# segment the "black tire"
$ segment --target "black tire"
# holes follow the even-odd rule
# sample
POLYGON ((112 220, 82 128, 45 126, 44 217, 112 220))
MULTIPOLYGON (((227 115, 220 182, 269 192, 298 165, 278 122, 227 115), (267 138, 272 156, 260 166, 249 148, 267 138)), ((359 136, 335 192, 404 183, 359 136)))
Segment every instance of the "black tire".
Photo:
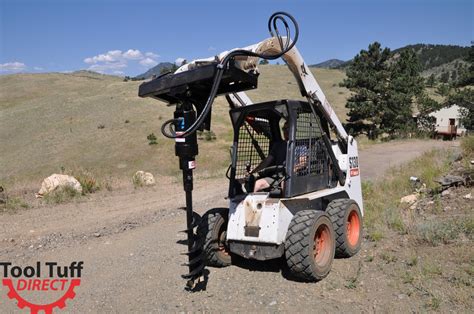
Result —
POLYGON ((311 210, 304 210, 296 213, 289 226, 285 242, 285 257, 291 275, 301 280, 313 282, 318 281, 326 277, 331 270, 335 247, 335 236, 331 220, 327 214, 321 211, 311 210))
POLYGON ((231 265, 231 255, 225 243, 225 237, 227 228, 228 216, 228 208, 214 208, 205 213, 200 222, 197 229, 197 235, 201 242, 205 263, 207 266, 220 267, 225 267, 231 265))
POLYGON ((340 257, 345 258, 353 256, 358 253, 361 247, 362 237, 362 218, 360 210, 356 202, 351 199, 337 199, 330 202, 326 209, 326 211, 331 219, 336 235, 336 257, 340 257))

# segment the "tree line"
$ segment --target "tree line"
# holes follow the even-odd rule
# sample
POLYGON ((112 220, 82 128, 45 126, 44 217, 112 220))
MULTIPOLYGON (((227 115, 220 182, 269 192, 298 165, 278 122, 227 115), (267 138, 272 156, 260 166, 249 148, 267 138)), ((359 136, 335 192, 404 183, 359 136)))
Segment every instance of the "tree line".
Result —
POLYGON ((383 48, 379 42, 371 43, 367 50, 361 50, 346 69, 347 77, 340 85, 349 89, 352 93, 345 106, 349 109, 347 126, 352 134, 365 134, 373 140, 383 134, 393 138, 421 132, 428 133, 433 132, 435 120, 428 114, 443 107, 457 104, 463 108, 462 124, 468 129, 473 129, 474 101, 473 79, 474 75, 474 45, 470 48, 468 56, 465 61, 469 64, 468 70, 464 71, 449 84, 442 84, 438 86, 437 93, 445 97, 442 102, 438 102, 428 96, 426 86, 436 86, 435 77, 430 77, 426 80, 421 76, 422 66, 414 49, 405 49, 394 54, 389 48, 383 48), (417 112, 417 120, 413 117, 417 112))

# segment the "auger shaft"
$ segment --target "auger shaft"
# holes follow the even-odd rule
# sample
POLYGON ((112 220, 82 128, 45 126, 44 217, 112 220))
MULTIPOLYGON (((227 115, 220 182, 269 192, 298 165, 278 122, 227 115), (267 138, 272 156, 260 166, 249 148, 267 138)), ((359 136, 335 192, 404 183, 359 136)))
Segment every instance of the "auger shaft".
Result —
MULTIPOLYGON (((192 201, 193 179, 193 170, 195 167, 195 157, 198 153, 197 137, 195 132, 184 138, 176 138, 175 147, 175 153, 179 158, 180 165, 183 175, 183 186, 186 196, 186 219, 187 227, 186 232, 187 236, 188 258, 188 263, 183 265, 189 266, 189 273, 181 276, 187 280, 186 289, 193 291, 202 278, 204 263, 202 257, 202 252, 200 245, 194 230, 198 223, 197 215, 193 211, 192 201)), ((178 136, 182 130, 186 130, 189 126, 193 124, 196 119, 196 114, 191 104, 184 103, 176 108, 175 115, 175 129, 178 136)))

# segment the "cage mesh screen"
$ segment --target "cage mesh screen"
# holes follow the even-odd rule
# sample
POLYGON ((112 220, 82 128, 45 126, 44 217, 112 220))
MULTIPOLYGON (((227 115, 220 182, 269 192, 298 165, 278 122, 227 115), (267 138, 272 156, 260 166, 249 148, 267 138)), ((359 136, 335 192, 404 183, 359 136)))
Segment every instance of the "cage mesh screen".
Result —
POLYGON ((236 179, 240 179, 245 178, 247 172, 246 169, 248 164, 250 164, 250 170, 253 170, 269 153, 269 149, 271 138, 271 134, 269 122, 267 119, 259 118, 255 118, 254 120, 249 122, 245 121, 241 126, 239 130, 239 137, 237 145, 236 179))
POLYGON ((302 109, 299 109, 298 111, 295 147, 294 156, 294 167, 295 173, 298 177, 305 176, 312 176, 321 175, 328 171, 327 162, 327 156, 322 138, 322 132, 316 120, 317 118, 310 112, 306 112, 302 109))

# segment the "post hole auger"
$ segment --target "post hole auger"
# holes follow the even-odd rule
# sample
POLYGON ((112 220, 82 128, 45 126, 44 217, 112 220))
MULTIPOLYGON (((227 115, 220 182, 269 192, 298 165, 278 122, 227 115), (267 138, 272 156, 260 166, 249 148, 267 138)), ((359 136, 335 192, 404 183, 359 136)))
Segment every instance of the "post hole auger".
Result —
POLYGON ((348 135, 309 68, 295 46, 299 35, 298 23, 286 12, 276 12, 268 19, 268 27, 271 37, 251 46, 233 49, 207 59, 199 59, 183 65, 173 73, 167 73, 142 83, 139 88, 139 97, 150 97, 175 105, 174 117, 163 124, 160 130, 164 136, 175 140, 175 153, 179 160, 186 200, 188 262, 189 272, 182 277, 187 279, 186 290, 195 291, 205 289, 207 266, 223 267, 231 264, 233 254, 249 259, 267 260, 285 257, 291 275, 305 281, 317 281, 327 277, 334 257, 349 257, 359 252, 361 244, 363 208, 357 142, 352 136, 348 135), (229 208, 211 208, 201 217, 193 211, 192 196, 195 161, 198 154, 197 130, 210 130, 212 105, 217 95, 224 95, 230 107, 229 113, 234 133, 231 164, 227 173, 229 208), (273 60, 282 57, 296 80, 301 94, 307 101, 284 99, 254 104, 244 91, 257 88, 259 59, 273 60), (278 26, 284 25, 286 36, 280 34, 278 26))
MULTIPOLYGON (((193 170, 195 167, 195 156, 198 155, 198 149, 196 131, 184 138, 176 138, 175 147, 175 154, 179 159, 179 164, 182 171, 183 179, 183 186, 186 198, 186 222, 187 228, 185 232, 187 235, 187 242, 188 252, 183 254, 188 256, 188 263, 182 264, 189 267, 189 272, 181 277, 187 280, 186 289, 191 290, 206 288, 201 285, 205 285, 203 272, 204 266, 204 261, 202 257, 202 251, 200 244, 194 231, 198 224, 200 219, 199 215, 193 212, 192 200, 193 180, 193 170)), ((174 127, 176 135, 180 135, 196 121, 196 113, 191 103, 185 101, 177 105, 174 115, 175 122, 174 127)))

